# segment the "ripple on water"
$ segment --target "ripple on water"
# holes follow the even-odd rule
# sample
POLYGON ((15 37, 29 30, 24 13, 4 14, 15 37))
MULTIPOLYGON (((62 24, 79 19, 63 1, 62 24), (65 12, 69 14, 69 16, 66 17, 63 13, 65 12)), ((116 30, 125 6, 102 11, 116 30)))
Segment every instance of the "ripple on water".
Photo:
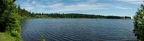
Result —
POLYGON ((40 33, 42 34, 47 41, 134 41, 136 40, 132 32, 133 28, 132 20, 122 21, 124 20, 118 20, 114 19, 116 20, 110 19, 96 19, 99 21, 95 21, 95 19, 24 19, 26 20, 22 20, 21 23, 22 28, 21 35, 24 41, 38 41, 40 40, 39 36, 40 38, 40 33))

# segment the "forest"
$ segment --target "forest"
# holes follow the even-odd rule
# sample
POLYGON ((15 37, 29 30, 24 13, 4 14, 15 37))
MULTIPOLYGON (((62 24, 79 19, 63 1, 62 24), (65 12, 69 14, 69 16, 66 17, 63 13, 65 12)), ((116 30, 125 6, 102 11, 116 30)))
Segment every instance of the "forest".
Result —
POLYGON ((23 18, 98 18, 103 19, 101 18, 110 19, 131 19, 131 17, 127 16, 109 16, 99 15, 89 14, 75 13, 38 13, 30 12, 24 9, 20 8, 20 6, 19 4, 17 10, 18 8, 18 14, 23 18))
POLYGON ((101 18, 110 19, 131 19, 131 17, 127 16, 111 16, 97 15, 91 14, 87 14, 73 13, 65 13, 67 14, 63 13, 64 14, 56 13, 33 13, 29 15, 34 18, 90 18, 95 19, 93 18, 98 18, 103 19, 101 18))
POLYGON ((16 38, 17 41, 23 41, 21 40, 20 31, 21 31, 20 22, 21 19, 30 18, 94 18, 92 19, 97 18, 103 19, 101 18, 112 19, 131 19, 131 17, 127 16, 108 16, 100 15, 88 14, 74 13, 61 13, 63 14, 59 13, 38 13, 30 12, 26 10, 21 8, 20 5, 16 5, 14 2, 17 0, 0 0, 0 24, 1 28, 0 26, 0 32, 8 33, 8 35, 12 35, 11 36, 16 38))

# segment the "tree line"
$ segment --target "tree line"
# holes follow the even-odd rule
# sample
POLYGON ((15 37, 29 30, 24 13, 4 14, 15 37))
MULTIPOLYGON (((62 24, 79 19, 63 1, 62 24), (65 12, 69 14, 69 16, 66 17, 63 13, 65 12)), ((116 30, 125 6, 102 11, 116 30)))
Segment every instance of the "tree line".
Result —
MULTIPOLYGON (((10 34, 12 36, 17 38, 17 41, 21 41, 20 38, 21 38, 20 33, 21 28, 20 25, 20 20, 24 18, 99 18, 114 19, 131 19, 131 17, 127 16, 107 16, 101 15, 87 14, 73 13, 66 13, 68 14, 64 13, 63 14, 57 13, 38 13, 30 12, 24 9, 20 8, 20 5, 16 5, 14 2, 17 0, 0 0, 0 32, 6 32, 10 34)), ((139 41, 143 41, 144 39, 144 17, 143 19, 144 15, 144 6, 143 3, 139 9, 138 7, 138 11, 137 11, 135 16, 134 17, 134 28, 135 26, 134 30, 134 33, 137 38, 139 41)))
POLYGON ((30 12, 24 9, 22 9, 21 10, 20 5, 18 5, 18 13, 20 16, 25 18, 25 17, 38 18, 100 18, 113 19, 131 19, 131 17, 127 16, 108 16, 100 15, 88 14, 74 13, 61 13, 63 14, 59 13, 38 13, 30 12))
POLYGON ((97 15, 91 14, 87 14, 73 13, 65 13, 67 14, 63 13, 64 14, 56 13, 32 13, 30 16, 34 18, 100 18, 113 19, 131 19, 131 17, 127 16, 111 16, 97 15))

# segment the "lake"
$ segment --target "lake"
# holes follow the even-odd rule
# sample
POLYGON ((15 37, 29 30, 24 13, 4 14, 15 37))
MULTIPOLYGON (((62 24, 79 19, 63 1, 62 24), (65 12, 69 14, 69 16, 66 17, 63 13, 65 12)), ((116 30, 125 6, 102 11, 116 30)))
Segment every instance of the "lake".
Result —
POLYGON ((134 26, 133 25, 133 20, 127 19, 88 19, 72 18, 30 18, 32 19, 27 19, 21 20, 21 28, 22 26, 21 35, 23 40, 26 41, 40 41, 40 34, 42 34, 46 40, 47 41, 136 41, 136 39, 133 33, 134 26))

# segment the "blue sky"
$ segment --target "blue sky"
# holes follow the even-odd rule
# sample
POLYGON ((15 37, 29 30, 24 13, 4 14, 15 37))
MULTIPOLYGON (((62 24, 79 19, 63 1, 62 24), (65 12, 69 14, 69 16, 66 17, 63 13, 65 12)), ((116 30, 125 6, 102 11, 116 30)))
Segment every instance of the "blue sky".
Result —
POLYGON ((131 16, 135 15, 135 13, 140 6, 140 4, 144 3, 141 1, 143 0, 18 0, 15 2, 16 4, 21 6, 21 8, 23 8, 29 11, 39 13, 43 12, 44 13, 81 13, 88 14, 103 15, 109 15, 124 16, 131 16))

